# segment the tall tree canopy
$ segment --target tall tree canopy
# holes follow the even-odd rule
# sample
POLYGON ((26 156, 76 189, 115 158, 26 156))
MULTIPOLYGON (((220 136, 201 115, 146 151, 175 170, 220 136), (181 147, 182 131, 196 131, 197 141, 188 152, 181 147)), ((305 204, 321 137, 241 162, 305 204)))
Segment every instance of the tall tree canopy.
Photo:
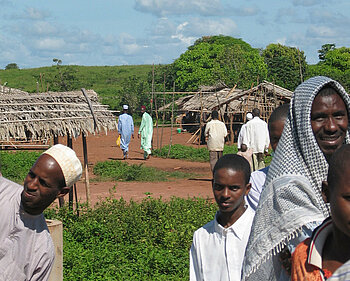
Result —
MULTIPOLYGON (((317 64, 308 66, 307 76, 310 77, 318 75, 322 75, 327 76, 338 81, 349 91, 350 89, 350 48, 344 47, 339 48, 332 48, 328 50, 325 54, 323 59, 317 64)), ((333 43, 328 45, 334 45, 333 43)))
POLYGON ((304 75, 306 68, 306 59, 303 51, 299 51, 296 47, 290 47, 279 44, 269 44, 263 52, 262 55, 268 68, 268 80, 273 81, 278 85, 293 91, 301 82, 301 75, 304 75))
POLYGON ((223 82, 229 86, 236 84, 241 88, 250 87, 251 83, 256 81, 258 77, 265 79, 267 71, 266 66, 257 49, 252 48, 249 44, 240 39, 237 39, 232 37, 219 35, 220 36, 208 36, 200 38, 183 53, 178 59, 174 61, 173 65, 176 76, 175 80, 177 89, 188 91, 197 90, 200 85, 213 85, 219 81, 223 82))

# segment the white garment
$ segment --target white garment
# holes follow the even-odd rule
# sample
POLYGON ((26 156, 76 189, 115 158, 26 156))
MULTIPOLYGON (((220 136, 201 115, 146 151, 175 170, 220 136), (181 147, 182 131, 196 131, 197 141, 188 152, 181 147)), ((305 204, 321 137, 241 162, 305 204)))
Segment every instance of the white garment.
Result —
POLYGON ((54 246, 45 221, 43 214, 37 215, 31 215, 25 212, 21 207, 21 194, 23 187, 0 176, 0 270, 0 280, 13 281, 32 280, 30 281, 41 280, 48 280, 53 265, 54 257, 54 246))
POLYGON ((267 123, 256 116, 253 119, 246 123, 246 131, 243 137, 243 143, 247 145, 248 147, 253 149, 253 153, 263 153, 268 150, 268 149, 270 142, 268 128, 267 123))
POLYGON ((209 152, 210 151, 223 151, 224 149, 225 137, 227 136, 227 132, 226 125, 222 122, 221 121, 216 119, 217 120, 212 120, 206 124, 205 132, 205 136, 209 137, 208 138, 207 144, 209 152))
POLYGON ((246 128, 245 129, 246 124, 243 124, 241 127, 238 137, 237 142, 237 148, 240 149, 241 149, 241 145, 243 144, 243 139, 245 134, 246 128))
POLYGON ((256 210, 258 203, 259 203, 260 195, 263 189, 265 182, 266 176, 268 172, 269 166, 265 167, 265 168, 252 172, 250 178, 251 188, 247 196, 247 201, 254 211, 255 210, 256 210))
POLYGON ((201 280, 216 281, 214 280, 227 281, 229 280, 234 281, 241 279, 241 272, 244 255, 250 232, 251 227, 255 212, 248 205, 246 210, 243 214, 233 225, 227 228, 222 227, 217 221, 217 214, 214 219, 202 227, 195 231, 190 252, 190 280, 201 280))

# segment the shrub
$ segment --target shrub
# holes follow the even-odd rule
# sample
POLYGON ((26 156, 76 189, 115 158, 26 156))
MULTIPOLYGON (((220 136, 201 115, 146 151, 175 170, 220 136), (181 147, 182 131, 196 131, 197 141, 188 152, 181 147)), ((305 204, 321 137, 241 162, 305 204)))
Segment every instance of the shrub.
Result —
POLYGON ((170 178, 183 178, 190 177, 191 174, 177 171, 175 172, 168 172, 153 168, 154 167, 147 167, 142 164, 137 165, 135 164, 129 165, 128 163, 120 161, 105 161, 96 163, 93 169, 93 173, 99 177, 95 180, 99 180, 130 181, 148 181, 146 182, 155 181, 166 181, 170 178))
POLYGON ((51 209, 46 212, 46 217, 59 219, 64 223, 64 280, 71 280, 188 280, 189 272, 189 251, 192 240, 193 232, 198 228, 213 219, 216 209, 216 205, 207 200, 197 198, 189 199, 173 198, 168 202, 164 202, 160 199, 146 198, 140 204, 132 201, 128 203, 122 199, 110 199, 101 202, 92 209, 85 207, 80 213, 80 217, 76 216, 66 208, 60 209, 51 209))

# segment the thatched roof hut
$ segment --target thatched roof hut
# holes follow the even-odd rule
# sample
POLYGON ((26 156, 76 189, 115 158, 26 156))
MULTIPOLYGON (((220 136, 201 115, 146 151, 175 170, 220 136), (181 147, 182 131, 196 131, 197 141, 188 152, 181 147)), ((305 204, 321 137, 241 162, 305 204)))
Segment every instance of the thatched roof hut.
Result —
POLYGON ((8 141, 12 139, 36 140, 47 139, 60 136, 67 136, 75 138, 82 134, 86 135, 101 131, 116 130, 116 117, 106 108, 108 107, 99 103, 97 93, 92 90, 86 90, 87 100, 82 91, 61 92, 31 93, 0 86, 0 141, 8 141))

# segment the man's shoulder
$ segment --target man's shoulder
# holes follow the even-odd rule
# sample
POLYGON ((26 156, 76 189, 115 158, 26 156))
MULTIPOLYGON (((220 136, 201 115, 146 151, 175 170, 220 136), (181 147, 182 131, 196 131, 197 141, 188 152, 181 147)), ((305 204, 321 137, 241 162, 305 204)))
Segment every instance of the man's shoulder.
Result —
POLYGON ((212 234, 215 230, 215 227, 216 221, 217 220, 213 219, 201 227, 196 230, 194 234, 194 236, 198 236, 196 237, 198 238, 210 235, 211 232, 212 234))
POLYGON ((6 196, 11 196, 18 193, 19 192, 21 192, 23 188, 22 186, 8 179, 1 176, 0 177, 0 195, 3 199, 5 195, 6 196))

